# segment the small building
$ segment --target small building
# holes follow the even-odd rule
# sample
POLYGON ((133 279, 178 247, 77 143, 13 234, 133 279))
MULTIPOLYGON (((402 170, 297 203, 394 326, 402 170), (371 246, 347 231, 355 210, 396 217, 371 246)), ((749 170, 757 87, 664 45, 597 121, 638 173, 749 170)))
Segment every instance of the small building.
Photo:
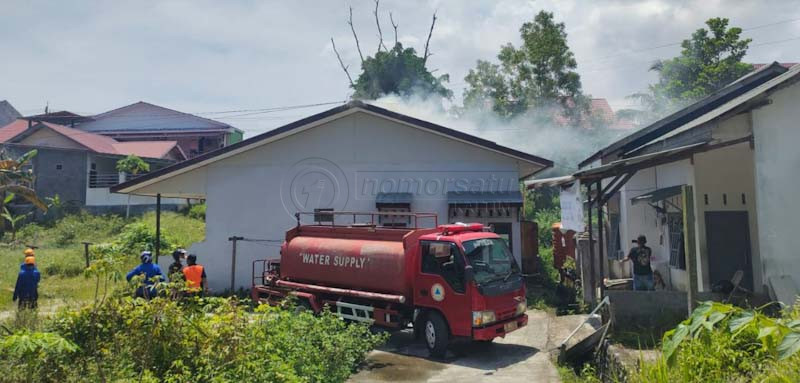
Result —
MULTIPOLYGON (((19 119, 0 129, 0 144, 9 156, 19 156, 35 148, 39 154, 31 161, 35 179, 34 189, 41 198, 59 196, 63 203, 74 210, 81 209, 101 213, 110 212, 125 213, 129 202, 134 212, 154 207, 154 199, 141 197, 130 198, 109 192, 110 187, 133 176, 118 172, 115 167, 118 160, 132 154, 140 157, 151 165, 151 171, 185 159, 185 155, 175 141, 139 142, 120 142, 108 137, 94 134, 47 122, 41 122, 24 119, 19 119)), ((183 200, 173 200, 166 204, 173 208, 183 204, 183 200)))
MULTIPOLYGON (((438 223, 475 221, 490 225, 507 240, 516 259, 537 254, 535 249, 522 249, 525 235, 536 235, 536 231, 522 232, 521 213, 523 199, 519 181, 552 165, 551 161, 451 129, 362 102, 351 103, 308 117, 216 151, 162 169, 113 187, 114 192, 144 196, 206 199, 206 240, 189 248, 207 268, 211 288, 218 291, 228 289, 231 283, 232 249, 231 237, 244 237, 237 244, 234 287, 250 287, 253 260, 276 259, 286 231, 296 224, 295 213, 330 210, 367 212, 400 211, 430 212, 438 214, 438 223)), ((381 216, 377 225, 407 227, 415 223, 393 216, 381 216)), ((419 226, 431 227, 434 222, 418 222, 419 226)))
MULTIPOLYGON (((620 262, 638 235, 645 235, 654 254, 653 268, 663 276, 667 290, 709 292, 720 282, 741 279, 740 286, 755 294, 793 304, 800 285, 800 260, 797 256, 800 240, 795 227, 800 216, 800 204, 793 202, 800 183, 795 175, 800 164, 800 151, 796 149, 800 138, 800 64, 788 69, 776 62, 748 74, 707 97, 604 148, 583 162, 580 170, 560 183, 579 181, 589 189, 590 209, 594 209, 595 256, 600 258, 600 275, 592 282, 597 286, 603 279, 625 277, 630 271, 620 262)), ((541 180, 528 183, 532 187, 548 182, 541 180)))
POLYGON ((228 124, 140 101, 135 103, 93 116, 75 125, 77 129, 92 133, 104 135, 113 138, 118 141, 157 141, 161 140, 176 141, 183 152, 190 158, 242 141, 243 135, 242 131, 228 124))

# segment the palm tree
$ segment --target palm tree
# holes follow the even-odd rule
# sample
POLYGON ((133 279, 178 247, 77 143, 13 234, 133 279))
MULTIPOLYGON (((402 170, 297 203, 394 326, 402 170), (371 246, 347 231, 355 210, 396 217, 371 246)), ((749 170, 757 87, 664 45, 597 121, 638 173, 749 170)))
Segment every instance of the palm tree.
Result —
MULTIPOLYGON (((31 150, 20 157, 16 159, 11 159, 3 149, 0 153, 0 211, 3 211, 7 193, 12 193, 16 196, 24 199, 43 211, 47 212, 47 206, 36 194, 32 187, 34 179, 33 170, 26 167, 32 158, 38 154, 37 150, 31 150)), ((5 230, 5 220, 0 220, 0 229, 5 230)))

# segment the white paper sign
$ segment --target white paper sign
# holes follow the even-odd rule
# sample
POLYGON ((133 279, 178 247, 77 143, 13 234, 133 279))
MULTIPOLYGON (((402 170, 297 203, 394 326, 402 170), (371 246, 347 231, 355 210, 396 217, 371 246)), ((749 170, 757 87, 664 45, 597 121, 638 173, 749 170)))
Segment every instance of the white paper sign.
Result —
POLYGON ((560 197, 561 213, 561 226, 563 231, 572 230, 579 233, 584 231, 585 223, 583 213, 583 204, 580 190, 580 182, 576 180, 570 187, 564 188, 561 189, 560 197))

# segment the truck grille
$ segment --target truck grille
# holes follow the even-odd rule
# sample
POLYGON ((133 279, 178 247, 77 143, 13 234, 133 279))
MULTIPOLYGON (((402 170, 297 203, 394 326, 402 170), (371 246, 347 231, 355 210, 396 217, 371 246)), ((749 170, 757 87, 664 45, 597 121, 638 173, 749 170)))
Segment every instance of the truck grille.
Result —
POLYGON ((512 308, 504 310, 500 310, 496 311, 496 319, 497 321, 501 321, 512 318, 514 315, 516 311, 516 306, 512 307, 512 308))

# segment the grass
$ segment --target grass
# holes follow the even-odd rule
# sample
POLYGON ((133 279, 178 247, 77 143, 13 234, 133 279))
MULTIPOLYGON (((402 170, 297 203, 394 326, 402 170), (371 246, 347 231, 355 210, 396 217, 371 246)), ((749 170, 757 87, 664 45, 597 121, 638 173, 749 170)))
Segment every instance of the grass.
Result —
MULTIPOLYGON (((127 224, 142 222, 153 228, 155 227, 155 213, 148 213, 142 216, 126 220, 117 216, 95 216, 87 214, 78 214, 65 217, 49 227, 32 224, 25 227, 19 235, 20 239, 18 244, 0 245, 0 311, 13 309, 12 296, 25 245, 36 245, 36 263, 42 277, 39 287, 39 306, 45 308, 53 308, 63 306, 72 306, 94 298, 94 281, 84 278, 83 273, 85 265, 84 248, 81 242, 91 242, 95 244, 114 242, 127 224)), ((205 225, 203 221, 172 212, 162 212, 162 229, 172 238, 176 245, 186 247, 203 240, 205 233, 205 225)), ((126 267, 132 267, 138 263, 138 254, 131 253, 126 267)))

